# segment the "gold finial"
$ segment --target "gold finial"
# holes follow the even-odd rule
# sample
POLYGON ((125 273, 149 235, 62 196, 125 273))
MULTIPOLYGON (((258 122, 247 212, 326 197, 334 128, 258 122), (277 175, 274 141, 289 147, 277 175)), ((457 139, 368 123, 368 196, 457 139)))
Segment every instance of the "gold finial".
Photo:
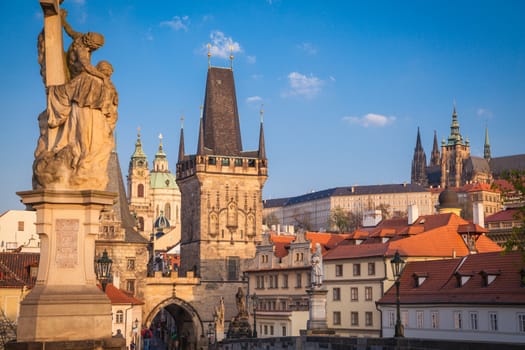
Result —
POLYGON ((263 123, 264 115, 264 110, 263 108, 264 104, 261 104, 260 113, 260 118, 261 124, 263 123))
POLYGON ((200 117, 202 120, 203 116, 203 105, 201 105, 199 106, 200 112, 200 117))
POLYGON ((233 70, 233 58, 234 60, 233 51, 233 45, 228 46, 230 47, 230 69, 233 70))
POLYGON ((207 55, 208 57, 208 67, 211 67, 211 45, 209 42, 207 45, 208 51, 207 55))
POLYGON ((159 135, 159 139, 161 143, 162 142, 163 136, 161 132, 159 135))
POLYGON ((141 133, 140 135, 141 129, 140 125, 138 128, 137 126, 137 135, 140 140, 141 133))

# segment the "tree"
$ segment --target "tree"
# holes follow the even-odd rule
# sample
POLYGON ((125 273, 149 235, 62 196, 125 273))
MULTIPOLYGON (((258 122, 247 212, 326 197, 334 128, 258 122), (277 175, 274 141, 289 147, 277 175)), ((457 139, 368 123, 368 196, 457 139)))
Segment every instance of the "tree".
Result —
POLYGON ((377 206, 376 205, 376 210, 380 210, 381 211, 382 219, 383 220, 389 219, 391 217, 390 212, 390 205, 388 204, 382 203, 377 206))
POLYGON ((510 237, 505 241, 504 247, 506 252, 517 250, 521 252, 523 258, 525 261, 525 171, 512 170, 503 174, 502 178, 509 182, 512 188, 505 188, 499 187, 505 197, 512 198, 515 202, 519 203, 514 218, 520 221, 521 225, 518 227, 514 227, 510 237))
POLYGON ((361 227, 362 225, 362 219, 363 219, 361 211, 356 213, 351 211, 349 213, 348 211, 349 223, 349 231, 354 231, 361 227))
POLYGON ((294 226, 298 229, 303 229, 306 231, 310 231, 312 227, 311 221, 310 214, 309 212, 301 212, 297 211, 296 213, 295 211, 293 218, 296 224, 294 226))
POLYGON ((278 225, 280 224, 279 220, 275 214, 276 213, 271 213, 269 214, 263 218, 263 224, 271 228, 274 225, 278 225))
POLYGON ((350 222, 349 221, 349 217, 348 212, 339 207, 336 208, 330 211, 330 215, 328 221, 328 225, 330 228, 330 230, 333 226, 336 230, 336 231, 340 233, 348 231, 350 222))

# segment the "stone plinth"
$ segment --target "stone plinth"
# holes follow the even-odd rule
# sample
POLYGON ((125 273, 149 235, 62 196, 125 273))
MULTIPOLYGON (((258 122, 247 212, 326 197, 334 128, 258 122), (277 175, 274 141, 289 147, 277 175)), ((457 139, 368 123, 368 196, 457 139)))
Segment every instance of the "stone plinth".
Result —
POLYGON ((100 340, 111 337, 111 304, 106 295, 98 289, 94 267, 95 242, 99 229, 100 212, 104 208, 112 205, 117 194, 103 191, 36 190, 16 193, 22 197, 22 202, 36 210, 36 230, 40 237, 41 245, 41 253, 36 285, 21 303, 17 331, 17 341, 22 343, 43 342, 100 340))
POLYGON ((321 330, 325 330, 328 328, 327 323, 326 307, 327 299, 327 290, 322 287, 315 287, 306 290, 309 297, 309 301, 310 305, 309 310, 309 319, 307 322, 307 331, 321 330))
POLYGON ((121 338, 113 337, 104 339, 96 340, 68 341, 46 342, 13 342, 4 344, 7 350, 103 350, 126 350, 125 338, 121 338))

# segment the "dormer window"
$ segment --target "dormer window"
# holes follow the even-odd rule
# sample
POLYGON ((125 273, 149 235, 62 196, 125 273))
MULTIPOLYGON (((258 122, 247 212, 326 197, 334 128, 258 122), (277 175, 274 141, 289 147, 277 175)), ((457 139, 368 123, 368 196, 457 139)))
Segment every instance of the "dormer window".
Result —
POLYGON ((457 288, 461 288, 463 286, 469 281, 472 276, 472 274, 468 274, 456 272, 455 274, 456 280, 456 286, 457 288))
POLYGON ((488 287, 497 277, 500 273, 499 271, 496 272, 482 271, 481 270, 480 274, 482 277, 482 281, 483 287, 488 287))
POLYGON ((425 281, 428 277, 428 273, 414 273, 413 276, 416 288, 420 287, 425 281))

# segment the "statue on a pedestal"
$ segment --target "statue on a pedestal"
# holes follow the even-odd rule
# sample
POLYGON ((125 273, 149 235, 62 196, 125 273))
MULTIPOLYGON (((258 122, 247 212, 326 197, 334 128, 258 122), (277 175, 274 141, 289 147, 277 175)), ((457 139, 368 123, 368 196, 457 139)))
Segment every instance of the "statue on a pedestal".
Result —
POLYGON ((312 255, 311 260, 312 269, 311 274, 311 288, 317 288, 321 287, 323 279, 323 267, 322 252, 320 243, 316 243, 316 252, 312 255))
POLYGON ((45 18, 43 31, 38 38, 39 61, 43 80, 46 85, 47 107, 39 116, 40 135, 35 152, 35 159, 33 165, 33 189, 105 190, 108 180, 107 165, 114 143, 113 133, 118 116, 117 110, 118 102, 117 92, 110 78, 113 72, 113 66, 108 61, 101 61, 93 66, 91 62, 91 53, 105 44, 103 35, 90 32, 85 34, 74 31, 66 20, 67 12, 59 7, 56 0, 40 0, 45 18), (73 40, 65 55, 62 43, 62 28, 73 40), (57 59, 62 61, 61 65, 56 64, 57 59), (50 61, 51 56, 56 59, 50 61))

